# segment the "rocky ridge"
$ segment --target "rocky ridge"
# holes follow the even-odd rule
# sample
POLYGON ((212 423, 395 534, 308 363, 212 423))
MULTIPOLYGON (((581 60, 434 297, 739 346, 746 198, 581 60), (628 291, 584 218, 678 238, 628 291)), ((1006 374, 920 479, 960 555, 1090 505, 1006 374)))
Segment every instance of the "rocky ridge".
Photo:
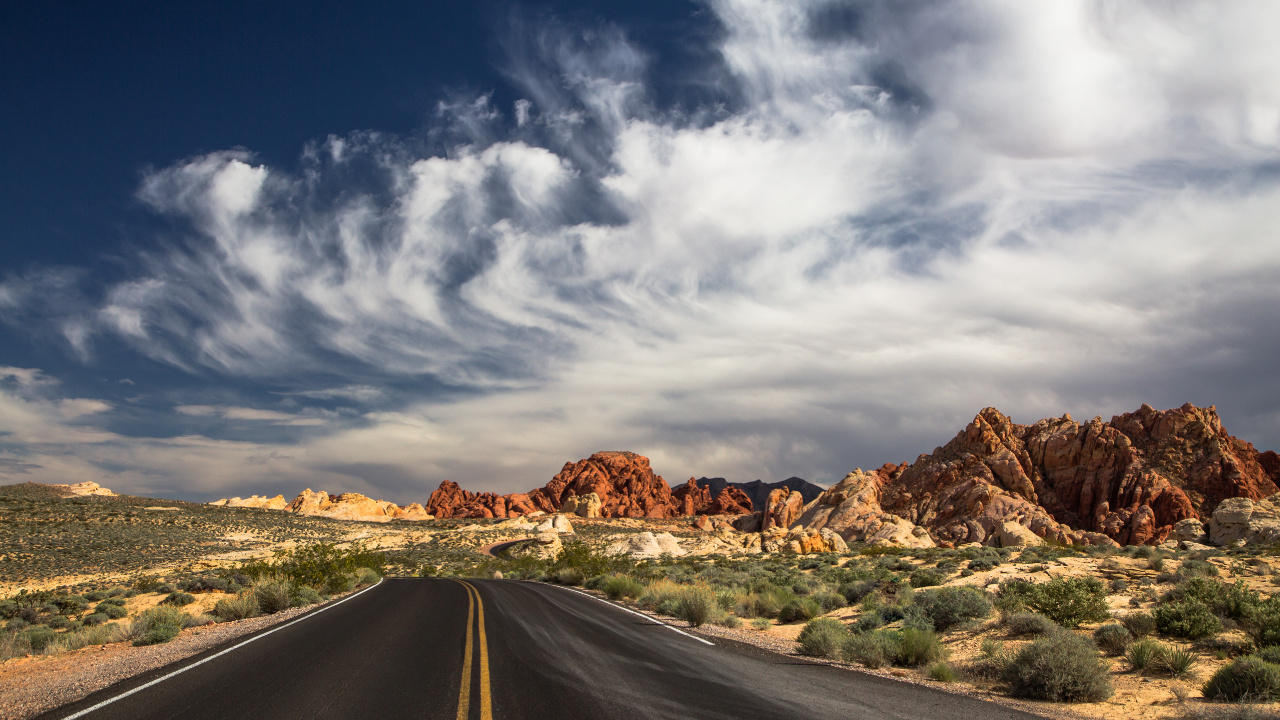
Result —
POLYGON ((417 520, 435 519, 418 503, 400 506, 388 501, 373 499, 358 493, 331 494, 325 491, 313 491, 308 487, 291 501, 286 502, 282 494, 271 498, 255 495, 245 498, 236 497, 214 501, 208 505, 228 507, 252 507, 276 510, 283 510, 298 514, 350 520, 388 522, 394 519, 417 520))
MULTIPOLYGON (((1204 523, 1222 503, 1238 499, 1257 501, 1277 493, 1280 461, 1225 432, 1214 407, 1198 408, 1189 404, 1163 412, 1147 406, 1104 422, 1099 417, 1082 424, 1066 416, 1020 426, 994 408, 985 409, 949 443, 911 464, 886 465, 870 473, 857 469, 797 513, 790 495, 775 491, 758 519, 763 529, 789 521, 792 527, 832 530, 846 540, 899 545, 1026 544, 1046 539, 1069 544, 1157 544, 1166 541, 1181 522, 1204 523)), ((1251 516, 1230 515, 1232 526, 1248 526, 1251 516)))

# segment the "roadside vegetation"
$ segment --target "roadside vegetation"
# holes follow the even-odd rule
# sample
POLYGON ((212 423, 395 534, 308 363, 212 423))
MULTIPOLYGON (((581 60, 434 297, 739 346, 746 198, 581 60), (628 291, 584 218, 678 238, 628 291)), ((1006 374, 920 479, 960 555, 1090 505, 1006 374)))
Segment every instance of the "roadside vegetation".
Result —
POLYGON ((940 682, 963 681, 1012 696, 1061 702, 1099 702, 1112 698, 1118 681, 1131 676, 1169 684, 1171 703, 1187 702, 1188 686, 1200 688, 1206 701, 1230 703, 1280 702, 1280 599, 1256 588, 1269 583, 1271 549, 1244 548, 1179 551, 1149 547, 1075 548, 1049 545, 1020 549, 978 548, 909 550, 865 546, 840 555, 659 558, 641 561, 598 554, 585 542, 570 541, 556 558, 527 557, 474 561, 461 573, 484 578, 501 571, 503 577, 581 586, 616 600, 697 626, 716 625, 766 631, 792 625, 802 628, 795 637, 797 653, 875 669, 906 668, 940 682), (1056 578, 1046 570, 1062 558, 1092 558, 1100 572, 1056 578), (1004 566, 1021 568, 1011 577, 976 586, 959 584, 965 577, 1004 566), (980 653, 957 664, 949 646, 982 637, 980 653), (1119 595, 1130 599, 1118 608, 1113 598, 1119 595), (1236 580, 1221 579, 1227 567, 1236 580))
POLYGON ((186 628, 267 615, 320 602, 332 596, 379 582, 388 562, 385 553, 374 551, 358 543, 344 549, 330 543, 317 543, 278 553, 271 560, 251 562, 212 574, 170 578, 142 575, 129 586, 114 586, 77 593, 53 590, 19 593, 0 601, 0 661, 28 654, 51 655, 86 647, 127 641, 138 647, 168 642, 186 628), (201 607, 204 611, 190 612, 192 607, 201 607))

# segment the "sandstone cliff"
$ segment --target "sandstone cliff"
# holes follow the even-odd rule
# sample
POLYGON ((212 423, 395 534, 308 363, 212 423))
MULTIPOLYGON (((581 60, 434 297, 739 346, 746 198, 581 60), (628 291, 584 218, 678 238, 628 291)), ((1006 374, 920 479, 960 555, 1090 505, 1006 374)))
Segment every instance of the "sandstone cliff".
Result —
POLYGON ((388 501, 375 500, 358 493, 345 493, 334 495, 324 491, 313 491, 307 488, 287 504, 281 494, 273 498, 255 495, 244 499, 236 497, 212 501, 209 505, 229 507, 252 507, 293 512, 299 514, 351 520, 386 522, 394 519, 423 520, 433 519, 419 503, 413 503, 402 507, 388 501))
POLYGON ((887 465, 872 473, 856 471, 805 507, 793 526, 832 529, 847 540, 875 541, 898 536, 898 543, 923 542, 924 535, 947 546, 975 542, 1025 542, 1028 538, 1008 523, 1023 527, 1038 537, 1076 544, 1154 544, 1164 541, 1181 520, 1206 520, 1225 498, 1263 499, 1277 492, 1276 473, 1269 470, 1270 457, 1224 431, 1214 408, 1197 408, 1189 404, 1162 412, 1147 406, 1104 422, 1099 418, 1080 424, 1067 416, 1019 426, 993 408, 984 409, 953 441, 908 465, 887 465))

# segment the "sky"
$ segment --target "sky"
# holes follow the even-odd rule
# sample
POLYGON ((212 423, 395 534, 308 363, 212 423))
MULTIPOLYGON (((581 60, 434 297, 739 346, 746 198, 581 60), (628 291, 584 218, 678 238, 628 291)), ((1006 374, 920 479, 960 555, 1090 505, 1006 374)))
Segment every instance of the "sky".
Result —
POLYGON ((671 483, 697 476, 834 483, 854 468, 909 461, 945 443, 988 405, 1024 423, 1069 412, 1080 421, 1152 406, 1215 405, 1229 431, 1263 449, 1280 449, 1280 83, 1280 5, 1270 2, 927 0, 746 0, 510 3, 71 3, 54 1, 0 5, 0 400, 0 482, 97 482, 118 492, 194 500, 323 489, 419 503, 446 478, 473 490, 516 492, 543 485, 565 464, 600 450, 635 450, 671 483))

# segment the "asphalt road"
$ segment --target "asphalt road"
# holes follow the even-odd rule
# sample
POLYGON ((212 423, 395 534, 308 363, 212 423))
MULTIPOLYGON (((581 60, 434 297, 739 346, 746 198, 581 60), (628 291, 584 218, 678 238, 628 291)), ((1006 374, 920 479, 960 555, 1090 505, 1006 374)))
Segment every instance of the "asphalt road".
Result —
MULTIPOLYGON (((1036 718, 999 705, 771 653, 714 638, 711 646, 645 618, 569 589, 513 581, 425 579, 389 579, 365 593, 81 716, 90 720, 394 718, 453 720, 704 718, 798 719, 817 718, 1012 720, 1036 718)), ((64 719, 214 653, 219 649, 125 682, 40 717, 64 719)))

